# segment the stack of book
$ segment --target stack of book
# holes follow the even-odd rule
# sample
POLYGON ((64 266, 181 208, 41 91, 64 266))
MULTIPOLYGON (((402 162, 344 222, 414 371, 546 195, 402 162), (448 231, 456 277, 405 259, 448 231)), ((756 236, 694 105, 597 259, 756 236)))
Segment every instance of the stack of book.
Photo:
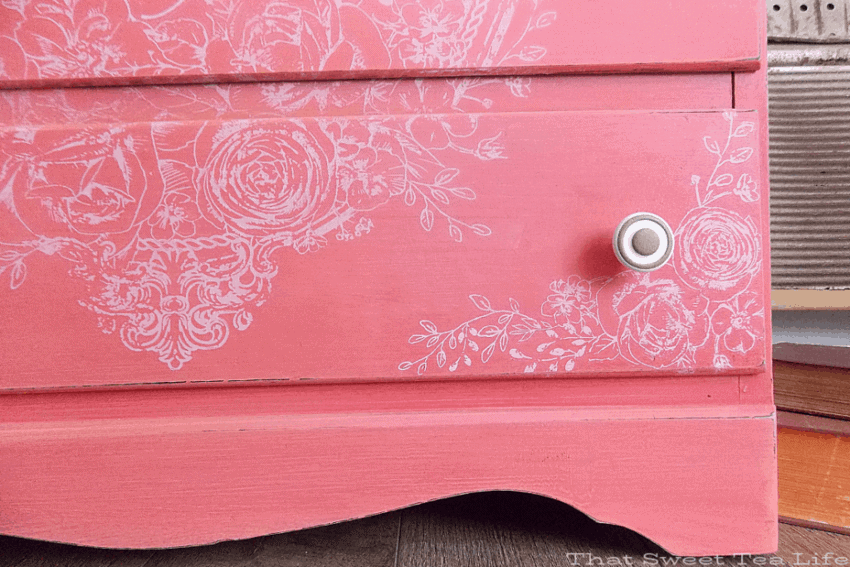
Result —
POLYGON ((778 412, 777 444, 779 475, 779 513, 781 521, 826 530, 850 534, 850 369, 794 363, 774 360, 775 399, 778 412))
POLYGON ((850 315, 850 136, 850 19, 850 2, 768 1, 768 71, 769 93, 771 244, 775 395, 778 410, 779 512, 783 521, 850 534, 850 315))

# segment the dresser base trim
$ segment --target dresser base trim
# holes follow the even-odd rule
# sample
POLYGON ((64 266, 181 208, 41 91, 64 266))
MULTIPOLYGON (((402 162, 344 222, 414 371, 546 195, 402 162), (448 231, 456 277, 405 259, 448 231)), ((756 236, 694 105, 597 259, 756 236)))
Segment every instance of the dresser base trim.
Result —
POLYGON ((535 493, 566 502, 600 522, 622 525, 648 537, 672 553, 684 555, 724 555, 773 552, 777 545, 775 417, 624 419, 589 418, 566 410, 498 410, 382 413, 368 417, 352 414, 299 416, 287 415, 223 419, 192 418, 10 423, 0 428, 0 457, 4 470, 0 494, 0 534, 102 547, 139 548, 189 546, 295 530, 368 516, 454 495, 493 490, 535 493))

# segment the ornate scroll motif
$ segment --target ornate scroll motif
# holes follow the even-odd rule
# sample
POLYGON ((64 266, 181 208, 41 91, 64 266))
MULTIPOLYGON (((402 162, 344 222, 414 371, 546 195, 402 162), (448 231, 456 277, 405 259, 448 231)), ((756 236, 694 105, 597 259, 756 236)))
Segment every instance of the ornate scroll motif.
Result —
MULTIPOLYGON (((754 153, 750 140, 756 126, 751 121, 735 125, 733 112, 723 114, 730 127, 723 145, 706 135, 704 145, 717 161, 705 184, 697 174, 691 180, 697 205, 686 213, 677 229, 672 266, 649 274, 625 271, 611 278, 585 280, 575 275, 551 283, 548 296, 536 314, 523 311, 517 301, 510 298, 504 308, 495 308, 485 296, 469 295, 479 314, 443 332, 430 320, 419 322, 424 331, 410 336, 409 343, 426 347, 424 356, 400 363, 399 370, 416 370, 419 374, 445 368, 452 372, 479 361, 486 364, 498 353, 505 353, 527 372, 567 372, 592 369, 602 361, 622 360, 636 367, 693 369, 698 360, 718 369, 730 368, 735 357, 751 351, 764 334, 764 311, 758 299, 762 253, 757 221, 722 206, 737 198, 750 205, 760 199, 757 183, 749 173, 735 172, 736 167, 750 160, 754 153)), ((754 205, 749 207, 753 215, 758 215, 754 205)))

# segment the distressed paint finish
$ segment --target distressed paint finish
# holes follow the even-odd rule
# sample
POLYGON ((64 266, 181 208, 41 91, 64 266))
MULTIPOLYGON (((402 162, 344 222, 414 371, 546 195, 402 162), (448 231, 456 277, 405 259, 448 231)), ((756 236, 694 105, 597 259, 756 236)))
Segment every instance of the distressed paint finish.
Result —
POLYGON ((749 0, 724 0, 707 7, 693 2, 673 6, 666 0, 644 0, 630 3, 577 0, 566 5, 552 0, 345 0, 281 0, 265 4, 242 0, 164 0, 153 2, 137 0, 44 0, 37 2, 10 0, 0 5, 0 88, 74 84, 111 84, 320 78, 324 79, 434 75, 578 72, 749 70, 757 67, 760 54, 757 31, 760 24, 756 3, 749 0))
MULTIPOLYGON (((765 76, 762 56, 764 5, 754 0, 726 1, 710 8, 649 0, 616 7, 590 2, 568 15, 539 1, 500 14, 510 34, 522 38, 516 54, 471 25, 472 44, 457 43, 449 60, 413 62, 400 45, 429 21, 404 10, 463 8, 445 22, 464 22, 467 7, 493 8, 521 3, 390 2, 408 28, 380 28, 376 37, 351 36, 346 18, 369 13, 364 2, 327 3, 334 42, 291 43, 285 23, 310 34, 308 2, 277 1, 266 20, 236 9, 243 22, 277 26, 278 34, 231 35, 210 52, 200 23, 169 27, 156 20, 195 7, 190 0, 153 13, 129 14, 123 4, 68 4, 36 19, 24 3, 4 2, 3 70, 6 87, 311 77, 317 82, 0 92, 0 252, 5 290, 0 293, 0 461, 0 533, 118 548, 189 545, 337 522, 461 493, 489 490, 529 491, 566 501, 601 521, 625 525, 681 555, 775 551, 777 534, 775 427, 770 368, 765 76), (642 276, 622 270, 611 249, 611 233, 623 216, 645 209, 665 217, 684 244, 665 269, 642 276), (710 75, 515 76, 566 71, 638 71, 715 71, 710 75), (65 39, 20 47, 19 35, 51 33, 58 21, 65 39), (508 76, 342 81, 346 77, 421 77, 423 73, 508 76), (292 54, 269 59, 292 68, 263 68, 263 54, 292 54), (387 60, 367 64, 360 41, 387 60), (215 54, 193 67, 174 62, 215 54)), ((427 40, 444 46, 446 38, 433 29, 427 40)))

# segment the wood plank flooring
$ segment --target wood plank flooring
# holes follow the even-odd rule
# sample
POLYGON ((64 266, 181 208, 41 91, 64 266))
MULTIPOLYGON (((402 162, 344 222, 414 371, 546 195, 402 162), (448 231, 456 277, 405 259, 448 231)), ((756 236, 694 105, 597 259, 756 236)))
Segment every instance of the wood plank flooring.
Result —
MULTIPOLYGON (((567 505, 537 496, 511 493, 488 493, 464 496, 426 504, 369 518, 309 530, 200 547, 162 550, 110 550, 80 547, 0 536, 0 567, 376 567, 599 567, 630 563, 637 567, 664 567, 682 565, 652 542, 624 528, 597 523, 567 505)), ((793 526, 780 525, 780 551, 774 556, 734 557, 720 558, 721 564, 730 567, 779 564, 792 566, 823 565, 826 553, 850 558, 850 537, 793 526)))

